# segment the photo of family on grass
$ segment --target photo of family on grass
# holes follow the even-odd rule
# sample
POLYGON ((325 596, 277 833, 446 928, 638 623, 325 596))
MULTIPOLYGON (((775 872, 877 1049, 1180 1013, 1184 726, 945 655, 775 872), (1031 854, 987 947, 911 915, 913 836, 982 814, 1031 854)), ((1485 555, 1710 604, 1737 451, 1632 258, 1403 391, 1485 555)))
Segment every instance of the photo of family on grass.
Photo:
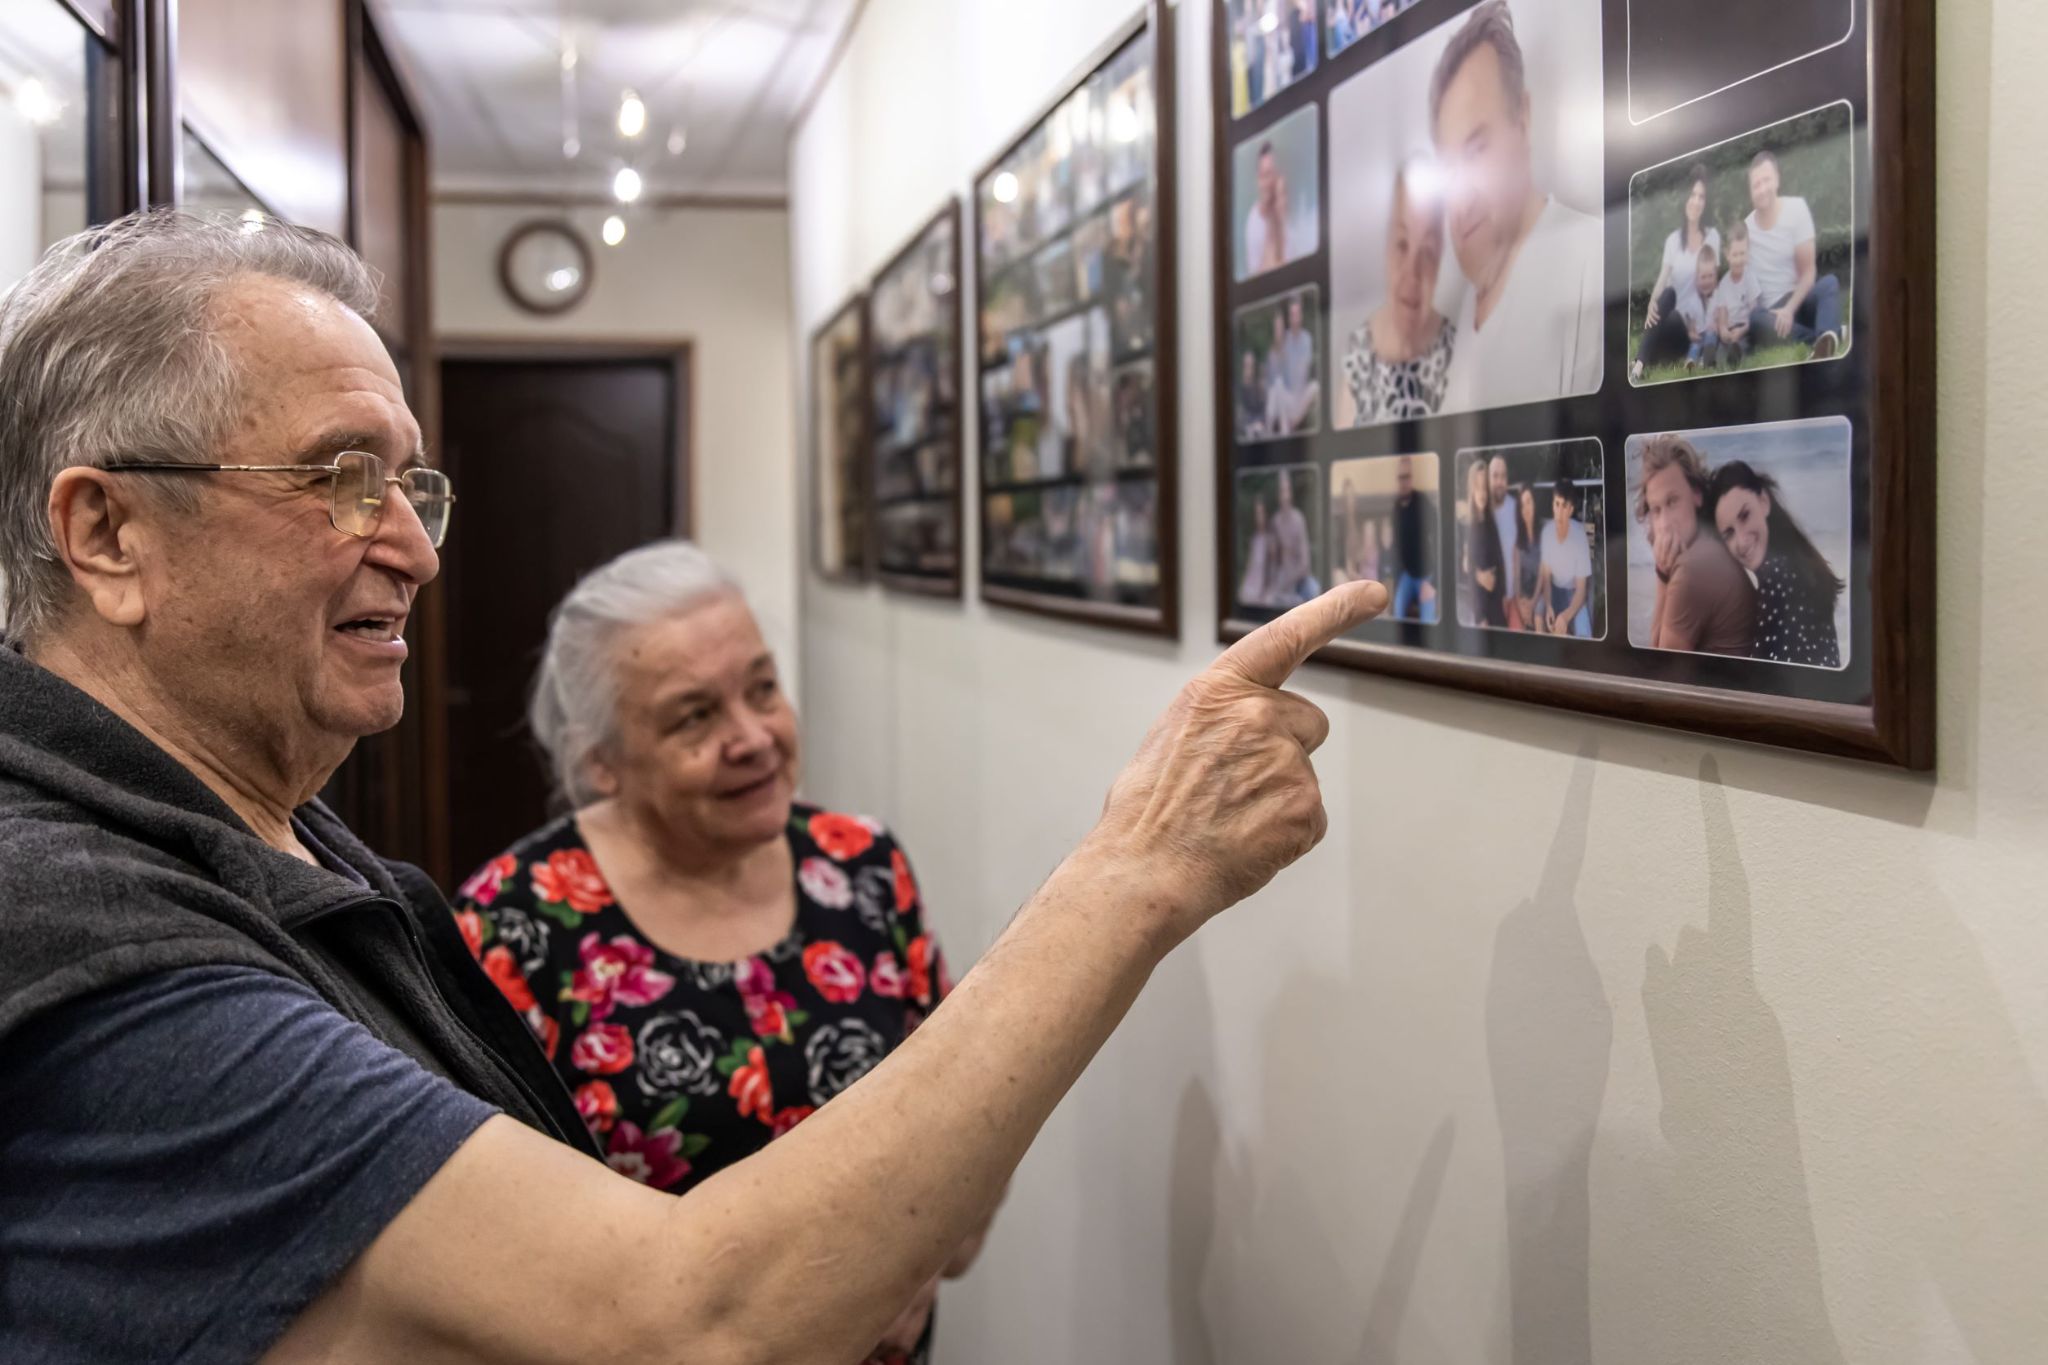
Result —
POLYGON ((1318 596, 1324 589, 1317 573, 1314 537, 1321 524, 1319 511, 1321 475, 1316 465, 1304 464, 1243 470, 1238 473, 1236 491, 1236 563, 1239 567, 1237 601, 1246 607, 1288 609, 1318 596))
POLYGON ((1630 641, 1638 648, 1733 656, 1832 670, 1845 668, 1851 656, 1851 429, 1847 419, 1834 417, 1750 426, 1633 436, 1627 446, 1628 494, 1632 502, 1629 553, 1630 641))
POLYGON ((1630 381, 1639 385, 1842 357, 1849 350, 1856 233, 1850 107, 1843 101, 1637 174, 1630 183, 1630 381))
POLYGON ((1321 429, 1321 327, 1317 288, 1307 286, 1245 308, 1237 316, 1234 343, 1238 360, 1235 397, 1236 437, 1241 444, 1315 433, 1321 429))

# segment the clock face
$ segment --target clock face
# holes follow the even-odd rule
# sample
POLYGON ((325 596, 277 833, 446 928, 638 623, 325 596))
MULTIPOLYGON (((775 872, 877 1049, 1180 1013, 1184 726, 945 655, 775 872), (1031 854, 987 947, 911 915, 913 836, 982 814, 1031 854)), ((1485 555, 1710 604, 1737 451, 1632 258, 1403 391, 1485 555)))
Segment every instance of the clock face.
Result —
POLYGON ((565 221, 536 221, 521 226, 507 239, 500 257, 501 284, 514 303, 529 311, 546 314, 563 312, 583 300, 590 286, 593 266, 590 250, 580 235, 565 221))

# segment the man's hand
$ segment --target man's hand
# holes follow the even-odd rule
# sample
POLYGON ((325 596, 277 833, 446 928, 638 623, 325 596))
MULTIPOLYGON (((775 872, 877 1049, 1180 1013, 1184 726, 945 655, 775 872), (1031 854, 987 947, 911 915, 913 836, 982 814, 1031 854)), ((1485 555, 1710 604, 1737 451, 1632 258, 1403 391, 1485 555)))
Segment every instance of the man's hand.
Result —
POLYGON ((1176 943, 1222 910, 1253 893, 1320 841, 1327 822, 1310 756, 1328 734, 1329 720, 1314 704, 1279 688, 1314 651, 1386 609, 1389 594, 1379 583, 1355 582, 1332 589, 1243 637, 1181 691, 1109 792, 1102 818, 1084 846, 1136 872, 1141 893, 1168 917, 1167 931, 1176 943))
POLYGON ((1683 549, 1674 535, 1666 534, 1653 534, 1653 550, 1656 573, 1661 581, 1668 582, 1678 565, 1683 549))
POLYGON ((1788 303, 1785 307, 1772 310, 1776 334, 1781 338, 1790 336, 1796 317, 1796 305, 1788 303))

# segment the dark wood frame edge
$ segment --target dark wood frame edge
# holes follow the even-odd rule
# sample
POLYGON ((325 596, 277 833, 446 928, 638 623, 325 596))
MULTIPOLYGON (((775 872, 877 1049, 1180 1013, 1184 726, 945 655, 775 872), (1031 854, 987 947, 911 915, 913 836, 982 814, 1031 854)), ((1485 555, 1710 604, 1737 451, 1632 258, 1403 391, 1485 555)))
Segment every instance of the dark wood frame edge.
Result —
MULTIPOLYGON (((1881 321, 1861 343, 1877 348, 1872 374, 1871 508, 1873 636, 1871 706, 1852 706, 1566 670, 1394 646, 1341 640, 1312 656, 1315 662, 1498 697, 1732 739, 1925 771, 1935 766, 1936 485, 1934 293, 1931 264, 1936 242, 1933 200, 1934 0, 1870 0, 1873 53, 1868 100, 1872 174, 1871 225, 1872 290, 1881 321)), ((1232 615, 1236 597, 1224 546, 1232 533, 1233 417, 1222 343, 1230 314, 1228 111, 1215 104, 1210 115, 1221 131, 1212 139, 1213 209, 1212 286, 1217 332, 1215 339, 1215 566, 1218 642, 1228 644, 1254 627, 1232 615)), ((1222 5, 1212 5, 1211 91, 1225 90, 1227 47, 1221 42, 1222 5)))
POLYGON ((559 317, 587 300, 594 285, 596 258, 589 243, 566 215, 535 217, 521 221, 507 234, 498 251, 496 269, 498 283, 505 296, 514 306, 531 315, 541 317, 559 317), (565 234, 574 245, 583 265, 582 286, 572 295, 557 303, 536 303, 524 297, 514 285, 511 267, 512 252, 528 236, 541 231, 557 231, 565 234))
MULTIPOLYGON (((980 432, 981 372, 979 313, 984 273, 979 223, 979 186, 1063 104, 1127 44, 1150 28, 1154 36, 1155 166, 1154 200, 1155 280, 1154 390, 1156 403, 1155 470, 1160 598, 1158 612, 990 584, 983 563, 976 563, 981 600, 1014 610, 1168 639, 1180 639, 1178 352, 1178 175, 1175 16, 1180 6, 1163 0, 1149 0, 1083 60, 1006 144, 976 171, 970 181, 975 281, 971 375, 976 429, 980 432)), ((976 462, 975 499, 979 537, 977 560, 987 552, 986 503, 976 462)))
MULTIPOLYGON (((950 301, 954 315, 952 366, 957 394, 951 457, 954 469, 951 509, 958 562, 955 573, 948 579, 898 573, 880 567, 879 534, 873 534, 875 579, 884 589, 941 599, 964 600, 967 564, 964 540, 966 387, 963 382, 964 328, 959 305, 965 291, 962 276, 962 235, 965 220, 961 195, 954 193, 873 273, 864 292, 871 301, 876 284, 906 260, 932 231, 950 218, 953 232, 950 270, 955 283, 954 297, 950 301)), ((865 345, 870 349, 865 365, 871 387, 874 375, 872 302, 865 345)), ((870 417, 868 439, 871 466, 877 451, 870 417)), ((868 486, 872 489, 874 476, 871 468, 868 486)))

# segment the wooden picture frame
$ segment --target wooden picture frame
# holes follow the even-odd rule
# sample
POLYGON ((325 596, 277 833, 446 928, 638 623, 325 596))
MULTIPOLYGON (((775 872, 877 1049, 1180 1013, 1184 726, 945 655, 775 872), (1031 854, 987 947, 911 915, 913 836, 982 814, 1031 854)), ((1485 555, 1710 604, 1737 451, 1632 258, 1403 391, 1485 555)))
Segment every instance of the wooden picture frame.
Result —
POLYGON ((1162 0, 1152 0, 1105 42, 1032 120, 974 177, 975 359, 970 369, 981 436, 977 488, 983 601, 1173 639, 1179 635, 1175 105, 1174 9, 1162 0), (1072 375, 1082 387, 1066 397, 1072 375))
POLYGON ((961 329, 960 293, 962 212, 959 197, 953 196, 878 270, 868 289, 869 383, 872 396, 872 468, 870 476, 875 577, 885 588, 930 596, 960 598, 964 584, 961 329))
MULTIPOLYGON (((1571 175, 1595 176, 1598 226, 1598 381, 1458 406, 1496 377, 1507 320, 1460 378, 1455 371, 1480 306, 1447 236, 1438 278, 1419 273, 1423 309, 1396 310, 1389 266, 1369 259, 1396 238, 1428 241, 1462 181, 1438 162, 1428 89, 1486 0, 1420 0, 1254 92, 1247 11, 1268 0, 1211 0, 1212 37, 1218 639, 1234 640, 1302 591, 1356 574, 1400 582, 1409 619, 1371 622, 1316 656, 1347 668, 1717 736, 1925 770, 1933 767, 1935 734, 1933 0, 1812 0, 1763 40, 1747 25, 1704 42, 1636 31, 1690 22, 1689 11, 1630 0, 1507 0, 1528 64, 1536 177, 1551 175, 1551 194, 1514 259, 1544 262, 1523 301, 1569 277, 1552 246, 1531 250, 1571 175), (1673 263, 1713 247, 1693 291, 1703 323, 1759 307, 1724 293, 1736 240, 1759 294, 1787 253, 1797 270, 1786 337, 1731 324, 1729 346, 1682 307, 1684 361, 1648 342, 1651 299, 1681 301, 1673 263), (1259 376, 1272 370, 1260 306, 1303 290, 1317 297, 1314 421, 1254 412, 1259 376), (1259 507, 1278 503, 1281 467, 1318 470, 1317 581, 1276 585, 1255 562, 1278 543, 1259 507), (1532 521, 1566 548, 1586 540, 1580 595, 1520 596, 1532 521), (1545 157, 1543 102, 1600 79, 1604 108, 1576 126, 1601 146, 1562 142, 1545 157), (1682 511, 1638 510, 1658 477, 1660 494, 1678 478, 1696 501, 1690 541, 1682 511), (1513 596, 1468 570, 1514 537, 1513 596), (1473 463, 1504 464, 1512 511, 1471 485, 1473 463), (1747 625, 1694 630, 1694 608, 1746 603, 1747 625), (1772 475, 1771 510, 1808 529, 1755 536, 1745 516, 1781 528, 1747 478, 1772 475), (1297 206, 1288 160, 1316 167, 1313 205, 1297 206), (1742 581, 1696 573, 1724 547, 1742 581), (1519 501, 1563 488, 1571 495, 1530 519, 1519 501), (1283 123, 1306 110, 1320 137, 1291 139, 1283 123), (1755 58, 1745 49, 1796 39, 1805 25, 1815 40, 1755 58), (1400 342, 1432 333, 1427 310, 1449 327, 1428 348, 1400 342), (1382 382, 1435 374, 1440 390, 1382 382), (1440 344, 1449 354, 1441 370, 1421 363, 1440 344), (1433 613, 1420 589, 1437 565, 1433 613), (1677 567, 1659 571, 1658 537, 1677 567), (1673 434, 1701 457, 1686 465, 1673 434)), ((1495 318, 1510 318, 1512 263, 1494 277, 1495 318)), ((1319 0, 1325 35, 1342 0, 1319 0)))
POLYGON ((858 292, 810 336, 810 427, 813 563, 820 578, 849 584, 867 581, 871 574, 872 544, 868 480, 871 467, 871 392, 868 371, 867 294, 858 292))

